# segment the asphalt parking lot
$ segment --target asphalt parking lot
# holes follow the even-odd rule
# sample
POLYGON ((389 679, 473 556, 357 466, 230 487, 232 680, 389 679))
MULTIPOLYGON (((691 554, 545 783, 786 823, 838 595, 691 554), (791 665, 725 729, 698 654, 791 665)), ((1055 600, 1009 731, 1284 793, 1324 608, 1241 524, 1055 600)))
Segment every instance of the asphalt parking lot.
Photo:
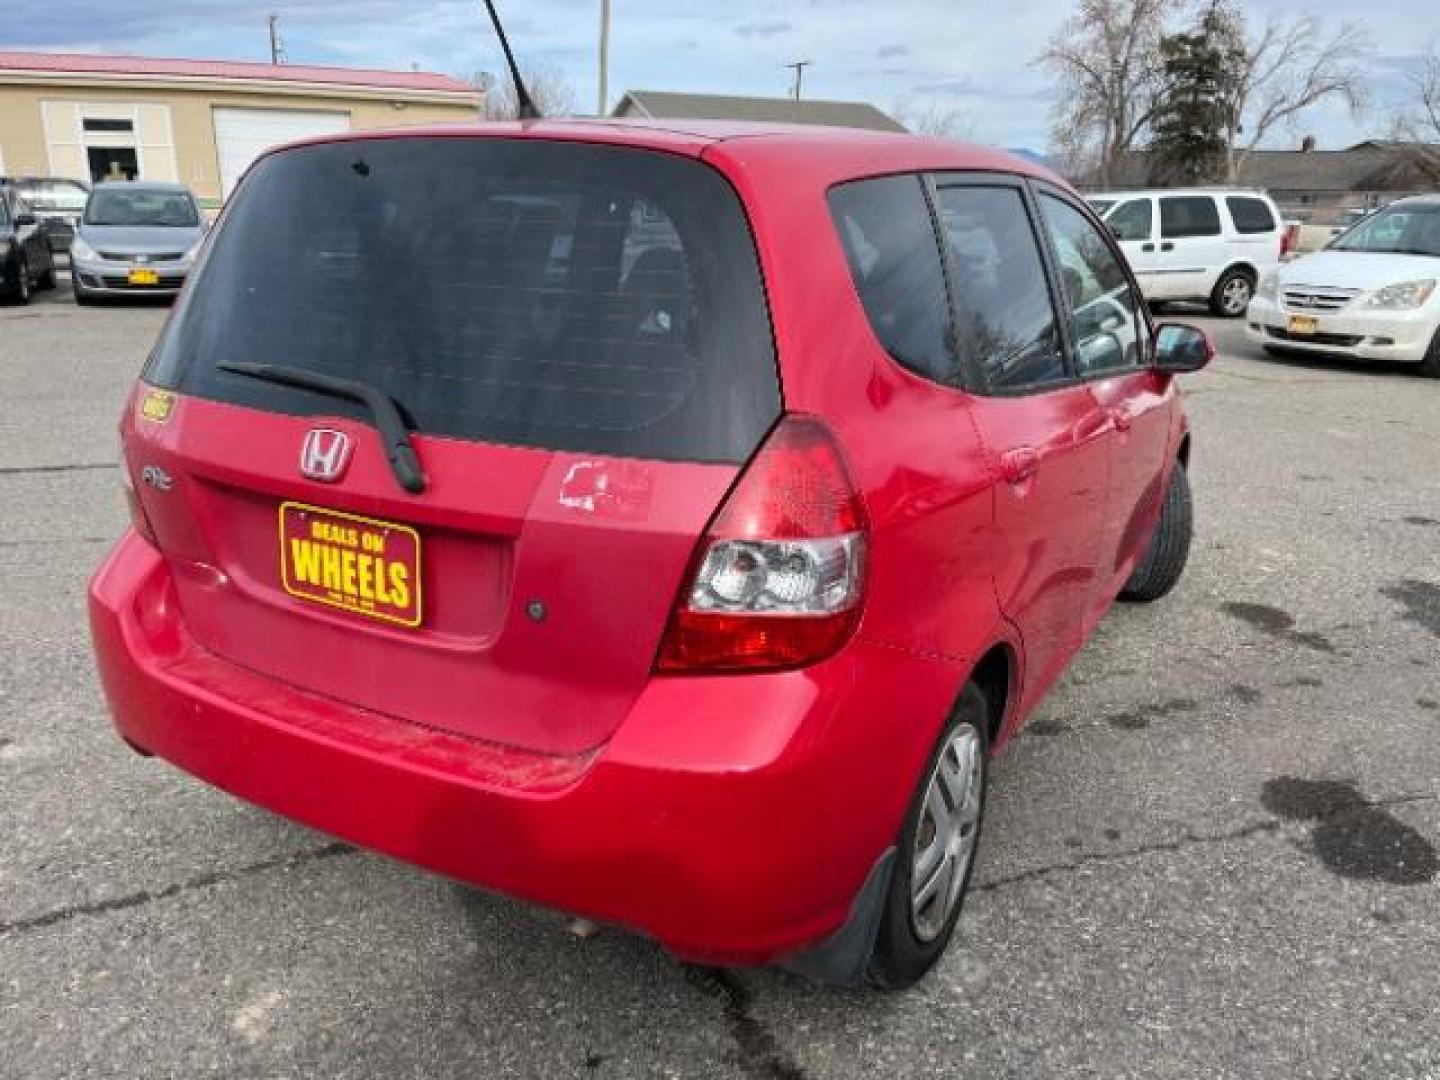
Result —
POLYGON ((163 306, 76 308, 64 286, 26 308, 0 307, 0 506, 0 836, 0 1077, 908 1077, 1440 1077, 1440 884, 1440 385, 1394 369, 1274 361, 1243 341, 1237 324, 1215 324, 1223 357, 1189 384, 1198 536, 1186 581, 1165 603, 1117 609, 999 766, 978 879, 951 955, 917 990, 896 997, 820 990, 779 972, 718 973, 681 967, 649 943, 614 932, 577 940, 562 920, 331 842, 130 753, 111 733, 92 666, 84 613, 84 582, 124 523, 114 431, 121 401, 167 312, 163 306))

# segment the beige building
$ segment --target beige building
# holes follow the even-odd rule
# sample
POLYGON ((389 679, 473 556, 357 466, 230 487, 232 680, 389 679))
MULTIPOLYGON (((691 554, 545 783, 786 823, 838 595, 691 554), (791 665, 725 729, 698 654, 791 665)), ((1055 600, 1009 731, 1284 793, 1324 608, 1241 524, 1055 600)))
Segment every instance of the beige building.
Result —
POLYGON ((480 114, 481 94, 462 81, 440 74, 130 57, 0 52, 0 176, 57 176, 94 182, 118 176, 185 183, 208 207, 219 205, 257 154, 276 143, 339 131, 473 120, 480 114))

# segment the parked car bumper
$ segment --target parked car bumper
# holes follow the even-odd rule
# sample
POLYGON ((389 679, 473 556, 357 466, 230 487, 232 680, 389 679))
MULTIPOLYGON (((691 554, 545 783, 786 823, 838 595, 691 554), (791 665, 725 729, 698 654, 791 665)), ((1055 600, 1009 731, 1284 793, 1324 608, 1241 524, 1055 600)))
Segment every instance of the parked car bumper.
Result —
POLYGON ((242 798, 339 837, 479 886, 645 933, 685 959, 734 965, 792 960, 845 927, 860 895, 875 896, 872 868, 886 867, 917 777, 962 679, 960 665, 857 640, 830 661, 802 671, 751 676, 652 679, 610 742, 582 755, 554 757, 453 736, 293 688, 211 654, 188 636, 165 557, 131 530, 91 581, 90 614, 101 676, 117 728, 126 741, 242 798))
POLYGON ((1440 324, 1435 312, 1423 308, 1417 311, 1354 311, 1346 309, 1336 313, 1290 312, 1277 302, 1264 298, 1255 298, 1247 311, 1247 336, 1253 341, 1269 346, 1319 354, 1341 355, 1363 360, 1408 362, 1417 363, 1424 359, 1440 324), (1316 318, 1315 333, 1303 334, 1291 333, 1291 315, 1316 318))
POLYGON ((146 265, 100 260, 89 261, 77 260, 71 255, 72 282, 88 294, 116 296, 153 295, 176 295, 181 291, 191 267, 189 262, 175 262, 146 265), (133 271, 151 271, 157 275, 157 284, 134 284, 131 275, 133 271))

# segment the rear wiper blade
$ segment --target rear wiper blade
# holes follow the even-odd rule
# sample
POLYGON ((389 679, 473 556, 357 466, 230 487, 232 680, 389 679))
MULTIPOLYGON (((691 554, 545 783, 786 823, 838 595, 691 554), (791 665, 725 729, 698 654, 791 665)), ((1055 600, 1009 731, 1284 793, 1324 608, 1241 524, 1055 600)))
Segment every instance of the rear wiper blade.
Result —
POLYGON ((324 374, 289 366, 243 362, 223 362, 216 365, 218 370, 276 384, 303 389, 359 403, 367 408, 381 437, 388 462, 401 488, 416 495, 426 490, 425 478, 397 401, 389 395, 363 382, 324 374))

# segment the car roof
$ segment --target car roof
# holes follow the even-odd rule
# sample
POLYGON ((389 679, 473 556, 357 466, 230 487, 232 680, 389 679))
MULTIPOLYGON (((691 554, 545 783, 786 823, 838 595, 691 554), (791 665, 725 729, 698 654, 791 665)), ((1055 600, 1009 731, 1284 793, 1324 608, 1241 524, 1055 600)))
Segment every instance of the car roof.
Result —
POLYGON ((135 180, 127 181, 104 181, 96 184, 91 193, 107 190, 120 189, 128 191, 134 191, 191 195, 190 191, 185 185, 170 182, 135 180))
POLYGON ((1225 186, 1204 186, 1183 188, 1151 188, 1085 192, 1085 199, 1119 199, 1141 197, 1166 196, 1237 196, 1269 198, 1269 193, 1261 189, 1225 186))
POLYGON ((390 139, 445 138, 510 138, 581 142, 656 150, 700 158, 722 144, 728 150, 743 145, 747 160, 786 159, 801 150, 812 169, 824 172, 832 184, 863 177, 913 171, 980 170, 1020 174, 1057 183, 1064 182, 1041 165, 1020 156, 989 147, 906 134, 857 129, 765 122, 613 118, 609 119, 462 123, 347 132, 302 140, 273 148, 268 154, 307 145, 390 139))

